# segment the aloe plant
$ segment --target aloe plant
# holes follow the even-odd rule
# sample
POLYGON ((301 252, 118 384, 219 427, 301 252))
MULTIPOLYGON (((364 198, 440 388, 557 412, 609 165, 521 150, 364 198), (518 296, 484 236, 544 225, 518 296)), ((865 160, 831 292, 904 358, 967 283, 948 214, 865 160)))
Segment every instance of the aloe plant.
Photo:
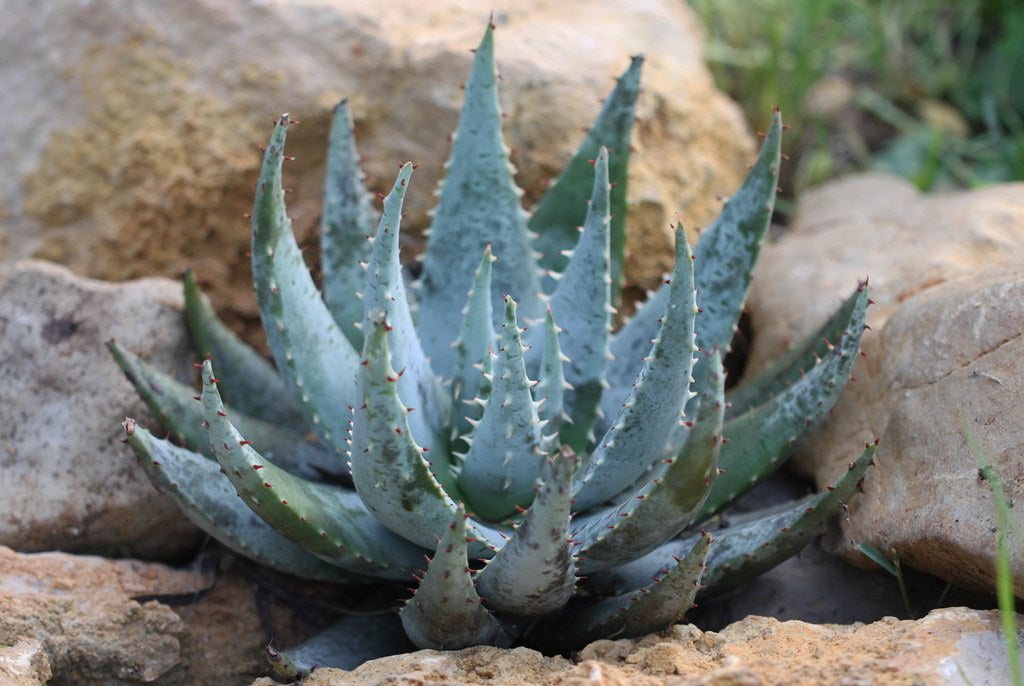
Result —
POLYGON ((530 215, 523 211, 502 137, 491 26, 477 49, 419 280, 407 284, 398 253, 403 200, 415 166, 404 164, 378 218, 359 171, 348 106, 340 102, 331 128, 322 235, 322 291, 308 272, 285 211, 282 168, 289 115, 278 119, 264 157, 252 218, 252 265, 260 312, 276 366, 265 361, 218 320, 190 274, 184 279, 187 320, 204 360, 200 396, 111 341, 113 355, 183 448, 126 419, 127 440, 157 488, 176 501, 195 523, 240 554, 302 577, 346 583, 417 583, 396 613, 376 618, 373 630, 350 618, 291 652, 271 649, 272 662, 282 673, 299 674, 314 664, 343 666, 413 645, 434 648, 526 644, 557 652, 602 636, 628 636, 654 631, 681 619, 697 594, 719 592, 751 578, 800 550, 854 492, 875 451, 870 444, 832 487, 783 508, 723 528, 712 518, 779 465, 841 393, 859 349, 869 289, 862 283, 820 329, 762 374, 725 392, 723 365, 775 202, 782 123, 777 111, 748 177, 692 251, 681 226, 676 229, 674 272, 626 324, 613 331, 613 305, 621 280, 627 162, 642 59, 633 58, 565 171, 530 215))

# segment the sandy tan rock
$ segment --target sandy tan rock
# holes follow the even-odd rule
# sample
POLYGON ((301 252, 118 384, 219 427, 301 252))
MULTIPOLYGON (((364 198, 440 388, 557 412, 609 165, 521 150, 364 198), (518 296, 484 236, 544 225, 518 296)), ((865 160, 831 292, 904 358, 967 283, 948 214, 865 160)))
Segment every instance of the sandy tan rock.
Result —
POLYGON ((165 279, 147 279, 120 285, 80 278, 61 266, 39 261, 24 261, 0 287, 0 470, 0 543, 24 551, 56 550, 146 556, 168 559, 196 547, 199 532, 151 486, 130 449, 118 442, 124 436, 120 424, 126 415, 149 417, 137 395, 109 354, 103 343, 113 337, 163 369, 189 379, 193 373, 182 316, 180 285, 165 279))
POLYGON ((560 657, 548 658, 522 648, 504 652, 493 648, 474 648, 450 652, 423 651, 368 662, 352 672, 322 668, 302 683, 306 686, 374 686, 388 684, 440 685, 485 684, 564 686, 755 686, 784 683, 799 686, 817 686, 821 684, 859 684, 933 686, 951 684, 1008 683, 1010 677, 999 629, 999 613, 961 608, 938 609, 919 621, 887 619, 865 625, 819 625, 751 616, 718 632, 703 632, 687 624, 639 639, 598 640, 582 650, 575 665, 560 657))
MULTIPOLYGON (((978 465, 963 436, 958 417, 962 411, 1007 485, 1011 501, 1024 494, 1024 408, 1019 401, 1024 382, 1024 271, 1024 184, 1004 184, 973 191, 921 196, 906 181, 884 176, 862 176, 830 184, 802 199, 793 228, 779 241, 764 250, 749 304, 756 335, 754 367, 811 329, 857 280, 869 276, 875 304, 867 316, 873 330, 863 337, 866 356, 854 368, 856 383, 850 384, 828 420, 800 449, 793 464, 824 484, 841 472, 863 441, 881 436, 877 469, 867 476, 864 495, 850 506, 850 519, 830 542, 854 563, 868 564, 855 547, 863 540, 886 552, 895 549, 904 563, 975 590, 990 591, 994 588, 994 503, 987 483, 978 479, 978 465)), ((1015 545, 1016 594, 1024 597, 1024 549, 1015 545)))
POLYGON ((166 585, 188 583, 186 579, 163 579, 161 575, 174 575, 156 565, 134 562, 117 563, 93 556, 78 557, 62 553, 19 554, 0 546, 0 607, 5 608, 0 618, 0 641, 8 641, 15 636, 29 636, 41 642, 55 673, 63 679, 73 675, 82 681, 105 678, 151 681, 165 674, 178 663, 184 630, 183 622, 172 610, 154 601, 141 603, 131 600, 131 595, 141 595, 166 585))
MULTIPOLYGON (((192 686, 200 684, 243 684, 268 670, 263 648, 268 640, 261 619, 269 618, 268 630, 272 630, 280 643, 297 643, 308 637, 295 627, 294 617, 298 611, 307 621, 318 612, 303 602, 308 593, 325 602, 338 602, 337 590, 307 583, 301 586, 259 569, 260 586, 235 568, 224 571, 181 569, 133 559, 111 559, 54 552, 22 554, 0 546, 0 644, 12 644, 21 635, 41 645, 41 653, 31 653, 40 670, 47 659, 54 676, 50 683, 89 686, 153 682, 165 686, 192 686), (270 590, 284 591, 287 601, 277 597, 270 590)), ((3 679, 11 670, 8 651, 0 650, 0 686, 7 686, 3 679)))
MULTIPOLYGON (((423 228, 461 102, 460 90, 489 10, 469 1, 360 3, 326 0, 306 2, 81 3, 65 0, 38 9, 9 3, 0 32, 0 84, 15 115, 0 150, 15 166, 0 184, 0 217, 5 217, 0 267, 29 254, 59 261, 86 275, 118 280, 153 274, 176 276, 186 264, 197 269, 222 309, 253 315, 253 302, 247 264, 248 228, 242 215, 250 210, 259 160, 256 148, 269 137, 269 118, 287 110, 304 123, 289 136, 291 209, 300 238, 310 243, 319 211, 324 148, 330 108, 341 95, 351 97, 372 187, 389 189, 399 160, 421 162, 407 204, 410 229, 423 228)), ((670 265, 669 226, 679 211, 689 227, 708 223, 717 213, 719 197, 736 188, 755 151, 738 108, 715 89, 701 54, 701 28, 685 4, 669 0, 641 0, 628 8, 594 1, 514 0, 495 14, 509 140, 529 202, 565 163, 631 54, 648 53, 630 195, 637 219, 631 249, 645 255, 630 276, 649 285, 670 265)))
MULTIPOLYGON (((856 439, 868 432, 883 437, 878 452, 879 468, 865 480, 864 495, 851 505, 850 517, 832 543, 851 561, 864 563, 854 544, 865 539, 881 551, 897 550, 902 562, 973 590, 992 591, 995 587, 995 504, 988 482, 979 477, 979 463, 966 442, 960 419, 961 414, 981 443, 985 458, 994 464, 1012 502, 1024 496, 1024 406, 1020 403, 1024 374, 1024 270, 963 278, 932 287, 907 300, 891 315, 868 349, 869 360, 853 373, 858 377, 808 448, 818 454, 815 473, 824 479, 844 468, 843 445, 856 445, 856 439)), ((1024 597, 1024 547, 1011 545, 1016 594, 1024 597)), ((1012 510, 1018 524, 1024 524, 1024 514, 1012 510)))
POLYGON ((0 686, 43 686, 52 675, 48 659, 39 640, 22 637, 18 637, 12 646, 0 647, 0 686))
POLYGON ((1024 263, 1024 184, 999 184, 975 190, 926 195, 918 192, 906 179, 882 174, 866 174, 828 183, 801 196, 793 222, 781 239, 764 246, 748 304, 756 334, 751 363, 755 370, 822 322, 861 279, 869 278, 875 305, 868 310, 868 324, 878 331, 892 312, 907 299, 929 287, 976 272, 1018 267, 1024 263))

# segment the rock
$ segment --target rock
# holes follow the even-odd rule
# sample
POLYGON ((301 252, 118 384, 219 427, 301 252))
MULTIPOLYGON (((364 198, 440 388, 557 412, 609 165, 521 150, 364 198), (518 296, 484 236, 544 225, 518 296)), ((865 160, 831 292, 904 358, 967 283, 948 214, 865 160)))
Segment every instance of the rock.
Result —
POLYGON ((174 584, 180 589, 183 582, 187 591, 189 581, 158 565, 135 562, 115 562, 92 556, 77 557, 63 553, 18 554, 0 546, 0 604, 4 609, 0 622, 0 642, 10 641, 10 637, 24 635, 40 641, 58 678, 73 678, 75 683, 104 679, 152 681, 167 673, 179 662, 185 627, 180 618, 169 608, 154 601, 140 603, 131 599, 131 595, 144 595, 174 584))
POLYGON ((103 342, 113 337, 169 372, 176 370, 180 379, 192 372, 181 310, 181 286, 165 279, 148 279, 117 285, 77 277, 63 267, 39 261, 27 261, 18 265, 0 288, 0 468, 0 543, 26 552, 55 549, 168 559, 195 549, 199 533, 171 503, 155 492, 130 450, 118 442, 124 436, 120 424, 126 414, 146 418, 145 407, 110 356, 103 342))
POLYGON ((0 647, 0 686, 44 686, 52 674, 49 663, 39 640, 22 637, 18 637, 13 645, 8 647, 0 647))
MULTIPOLYGON (((13 643, 18 636, 29 637, 30 642, 42 646, 41 651, 20 653, 40 657, 35 664, 52 666, 54 683, 82 686, 106 686, 110 684, 158 683, 162 686, 247 683, 268 669, 264 650, 267 639, 260 617, 269 617, 281 643, 296 643, 308 637, 291 626, 297 607, 308 621, 310 608, 301 604, 304 594, 261 569, 266 589, 284 590, 282 599, 271 593, 258 593, 258 586, 237 566, 215 572, 207 565, 185 570, 132 559, 112 559, 52 552, 22 555, 0 546, 0 644, 13 643)), ((0 650, 0 686, 8 685, 3 679, 12 670, 14 649, 0 650)), ((336 601, 330 589, 307 583, 308 591, 329 602, 336 601)))
POLYGON ((975 190, 926 195, 919 193, 906 179, 884 174, 864 174, 826 184, 801 196, 792 224, 779 240, 764 246, 748 303, 756 338, 751 353, 750 368, 756 370, 824 321, 858 281, 870 277, 871 295, 876 304, 868 310, 868 324, 878 331, 892 312, 911 296, 931 286, 976 272, 1019 267, 1024 261, 1024 201, 1021 184, 998 184, 975 190))
MULTIPOLYGON (((60 262, 85 275, 115 280, 151 275, 175 276, 188 264, 206 281, 220 310, 253 317, 255 311, 247 265, 248 227, 242 215, 250 210, 259 161, 257 148, 270 137, 270 117, 289 111, 304 124, 289 135, 290 212, 301 240, 312 243, 320 206, 325 143, 330 109, 341 95, 351 99, 371 185, 378 192, 390 188, 398 160, 421 162, 406 205, 410 238, 424 228, 461 103, 460 89, 487 18, 487 9, 465 1, 356 3, 339 0, 235 3, 218 0, 191 3, 59 3, 43 10, 8 7, 0 33, 0 87, 17 109, 0 152, 14 167, 0 184, 0 214, 6 224, 0 241, 0 272, 16 258, 32 255, 60 262)), ((629 249, 639 255, 629 278, 650 287, 671 264, 671 223, 679 212, 689 228, 708 223, 719 211, 717 198, 737 188, 755 150, 738 108, 715 89, 703 59, 701 29, 687 5, 671 0, 641 0, 628 8, 575 1, 515 0, 496 15, 507 136, 529 204, 564 165, 632 53, 647 52, 631 185, 633 238, 629 249)))
POLYGON ((567 686, 662 686, 793 684, 873 684, 880 683, 933 685, 1010 683, 1010 673, 1000 633, 999 612, 946 607, 916 621, 888 618, 869 624, 819 625, 752 616, 716 632, 703 632, 691 625, 677 625, 664 632, 639 639, 600 640, 579 651, 575 665, 560 657, 547 657, 523 648, 506 651, 484 647, 445 652, 427 650, 371 661, 350 672, 326 668, 315 670, 302 686, 372 686, 387 684, 451 685, 484 684, 567 686))
MULTIPOLYGON (((870 275, 871 296, 878 303, 868 310, 872 331, 863 338, 865 355, 853 369, 854 378, 827 421, 799 448, 794 465, 823 485, 840 473, 865 440, 882 437, 877 456, 879 467, 866 477, 864 495, 852 502, 842 532, 829 540, 851 563, 870 564, 856 548, 862 540, 887 553, 895 549, 903 563, 973 590, 992 592, 995 586, 995 507, 988 483, 979 478, 979 465, 966 442, 959 418, 962 413, 1015 502, 1024 491, 1024 408, 1019 401, 1024 378, 1024 217, 1024 184, 1004 184, 973 191, 921 196, 906 183, 888 177, 865 176, 831 184, 803 198, 793 228, 763 253, 749 305, 755 332, 754 367, 812 329, 857 281, 870 275)), ((1012 545, 1015 593, 1024 598, 1024 546, 1012 545)), ((1018 507, 1013 514, 1021 524, 1024 518, 1018 507)))

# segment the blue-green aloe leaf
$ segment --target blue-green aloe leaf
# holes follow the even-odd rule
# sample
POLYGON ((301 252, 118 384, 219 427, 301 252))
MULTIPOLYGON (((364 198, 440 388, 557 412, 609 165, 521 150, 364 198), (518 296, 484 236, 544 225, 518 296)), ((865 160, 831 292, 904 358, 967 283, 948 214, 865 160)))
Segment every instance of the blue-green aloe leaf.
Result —
MULTIPOLYGON (((757 576, 796 554, 823 531, 828 520, 845 509, 846 503, 855 496, 866 471, 872 464, 878 441, 867 445, 862 453, 834 483, 821 491, 765 511, 754 511, 744 517, 731 515, 729 525, 714 532, 715 540, 703 581, 706 588, 702 593, 712 595, 723 592, 757 576)), ((694 544, 693 536, 670 541, 651 553, 619 567, 589 575, 588 589, 596 593, 619 593, 643 583, 672 565, 674 559, 687 554, 694 544)))
MULTIPOLYGON (((161 372, 111 339, 107 345, 113 357, 149 408, 165 425, 173 436, 192 449, 214 459, 204 424, 205 418, 202 406, 195 399, 195 391, 190 387, 161 372)), ((294 430, 256 419, 232 409, 231 413, 240 432, 247 436, 261 452, 280 466, 301 477, 313 480, 348 480, 350 475, 347 463, 319 444, 310 441, 294 430)))
POLYGON ((681 620, 692 604, 700 585, 711 543, 711 536, 703 532, 682 559, 676 558, 677 564, 669 565, 670 571, 657 575, 650 575, 636 590, 607 598, 572 605, 555 617, 539 623, 526 637, 526 643, 547 651, 562 651, 574 648, 599 638, 614 637, 628 638, 658 631, 681 620))
POLYGON ((271 351, 287 386, 301 406, 310 425, 322 441, 340 454, 347 452, 350 413, 345 410, 358 404, 359 393, 355 385, 360 359, 359 354, 342 332, 320 296, 294 237, 286 211, 281 177, 285 138, 290 121, 285 114, 277 123, 266 151, 257 190, 253 213, 252 260, 254 279, 261 318, 271 351))
POLYGON ((725 471, 716 479, 700 517, 706 517, 723 508, 781 465, 795 443, 803 438, 832 408, 844 389, 858 355, 865 324, 866 311, 870 301, 866 282, 858 287, 855 303, 841 337, 824 357, 794 383, 762 405, 727 422, 723 431, 727 441, 722 450, 719 466, 725 471))
MULTIPOLYGON (((360 385, 364 393, 363 401, 355 413, 351 462, 354 484, 365 505, 385 526, 424 547, 430 548, 450 523, 457 506, 454 496, 459 496, 454 484, 441 484, 436 475, 447 473, 447 468, 438 472, 438 465, 430 463, 411 435, 407 410, 398 396, 397 383, 399 376, 390 363, 387 335, 387 322, 379 312, 368 325, 364 346, 365 364, 361 365, 360 385)), ((474 539, 471 551, 474 557, 491 557, 495 548, 504 544, 504 535, 499 531, 471 522, 469 531, 474 539)))
POLYGON ((194 273, 189 269, 183 279, 184 301, 186 320, 193 343, 201 357, 211 356, 216 359, 222 379, 231 392, 226 398, 233 407, 256 418, 289 426, 304 426, 305 418, 302 409, 289 392, 284 380, 273 365, 253 348, 239 338, 219 317, 204 297, 194 273))
POLYGON ((852 293, 820 327, 755 375, 744 379, 727 393, 727 420, 762 405, 776 395, 784 392, 833 348, 833 341, 840 340, 862 298, 859 290, 852 293))
POLYGON ((341 100, 334 109, 328 143, 326 176, 321 221, 320 237, 323 296, 336 322, 355 349, 362 348, 362 332, 358 324, 363 320, 364 308, 356 294, 362 292, 365 279, 365 263, 369 260, 371 249, 369 238, 374 232, 377 225, 377 217, 371 194, 365 188, 354 138, 354 128, 347 100, 341 100))
POLYGON ((540 252, 540 268, 562 274, 568 261, 562 252, 571 250, 578 241, 577 228, 584 223, 587 201, 591 195, 593 172, 590 163, 597 158, 602 146, 611 152, 608 175, 612 186, 610 197, 610 271, 613 301, 617 296, 621 280, 625 242, 625 222, 627 203, 627 185, 632 129, 635 118, 635 103, 639 92, 643 56, 634 56, 626 72, 617 79, 615 87, 573 158, 553 185, 535 208, 529 222, 529 227, 537 236, 533 246, 540 252))
POLYGON ((534 489, 545 455, 543 451, 545 446, 537 405, 530 390, 533 384, 527 377, 521 333, 517 320, 517 304, 511 297, 506 296, 500 349, 495 358, 490 390, 481 418, 469 440, 470 445, 459 474, 458 483, 475 515, 486 520, 496 521, 510 515, 516 507, 528 505, 534 496, 534 489))
POLYGON ((414 440, 424 449, 436 450, 439 455, 446 449, 447 437, 442 435, 442 428, 447 422, 449 413, 448 398, 444 393, 425 356, 412 317, 402 273, 399 254, 399 240, 403 201, 413 169, 411 162, 402 166, 391 192, 384 198, 384 209, 373 243, 372 254, 366 270, 365 312, 364 329, 372 325, 369 319, 382 313, 388 323, 387 334, 392 365, 401 371, 397 384, 398 394, 408 411, 408 423, 414 440))
POLYGON ((276 531, 259 517, 239 498, 229 481, 221 475, 221 465, 197 453, 157 438, 128 418, 124 423, 126 438, 154 486, 176 503, 191 522, 236 553, 283 572, 311 579, 336 582, 369 581, 368 577, 350 573, 311 554, 276 531))
POLYGON ((316 668, 327 667, 352 671, 368 660, 412 651, 416 648, 409 640, 396 613, 388 612, 368 615, 358 614, 348 615, 302 644, 286 650, 278 650, 271 643, 266 650, 271 669, 277 676, 294 679, 307 676, 316 668))
POLYGON ((690 396, 691 372, 694 361, 694 319, 696 311, 691 253, 683 228, 676 229, 676 261, 669 289, 670 295, 660 333, 654 342, 628 397, 617 411, 615 420, 602 437, 578 476, 577 506, 583 510, 606 501, 641 476, 660 457, 665 443, 682 424, 682 410, 690 396))
MULTIPOLYGON (((702 351, 717 349, 728 352, 748 295, 753 272, 772 218, 778 184, 781 155, 782 120, 780 112, 776 110, 757 159, 740 188, 725 203, 719 215, 709 228, 703 232, 695 248, 695 282, 698 293, 698 304, 702 311, 701 324, 697 331, 696 344, 702 351)), ((694 390, 701 391, 699 381, 694 390)))
POLYGON ((539 404, 538 413, 547 441, 545 452, 552 454, 557 451, 560 426, 568 419, 565 409, 565 395, 568 385, 564 375, 564 364, 567 360, 560 347, 559 342, 560 331, 549 307, 544 320, 544 338, 542 356, 540 364, 540 379, 534 387, 534 397, 539 404))
POLYGON ((573 548, 574 542, 570 533, 572 477, 579 460, 567 445, 561 451, 545 463, 536 498, 507 542, 476 576, 477 589, 489 607, 505 616, 524 619, 540 617, 554 612, 566 605, 573 594, 576 582, 573 548))
MULTIPOLYGON (((702 311, 695 344, 702 350, 718 349, 727 352, 749 290, 750 279, 771 219, 778 182, 782 128, 781 115, 776 112, 758 158, 743 184, 726 202, 718 218, 702 234, 694 250, 694 279, 697 291, 697 302, 702 311)), ((645 351, 647 343, 655 337, 668 300, 667 289, 663 286, 656 291, 612 340, 609 346, 613 359, 608 368, 609 403, 622 402, 634 375, 633 360, 645 351)), ((704 375, 698 373, 694 391, 699 392, 704 375)))
POLYGON ((467 530, 465 508, 460 504, 453 514, 453 520, 439 540, 436 552, 412 598, 407 601, 400 611, 401 620, 407 634, 414 644, 421 648, 441 649, 456 649, 483 644, 509 646, 514 638, 482 603, 474 584, 467 556, 467 530))
POLYGON ((492 310, 491 289, 491 265, 494 258, 488 245, 476 271, 466 306, 463 311, 463 320, 458 337, 455 342, 456 359, 452 383, 452 440, 464 436, 471 430, 471 422, 479 419, 482 413, 481 393, 484 389, 483 365, 490 357, 495 338, 492 310))
POLYGON ((541 314, 539 273, 530 243, 526 215, 521 205, 521 192, 515 184, 506 146, 502 137, 493 41, 493 26, 489 26, 476 52, 473 68, 465 89, 465 99, 444 180, 429 232, 429 241, 418 291, 419 303, 418 324, 424 347, 436 372, 450 379, 454 366, 455 353, 451 345, 460 328, 463 296, 470 288, 477 258, 489 243, 498 260, 493 267, 493 290, 495 326, 500 325, 502 308, 499 298, 508 293, 520 302, 521 316, 528 319, 541 314))
POLYGON ((245 504, 283 535, 318 556, 351 572, 389 579, 406 579, 416 569, 424 550, 386 528, 373 516, 354 491, 305 480, 290 474, 263 457, 242 437, 231 423, 218 393, 211 363, 208 359, 202 366, 203 388, 202 401, 208 426, 211 447, 226 476, 245 504))
POLYGON ((597 415, 604 386, 612 315, 609 243, 610 237, 610 187, 608 178, 609 156, 606 149, 601 148, 595 161, 591 196, 585 221, 576 246, 549 302, 550 310, 564 335, 560 338, 562 351, 570 360, 563 371, 570 388, 566 391, 565 403, 571 420, 561 428, 561 440, 578 452, 585 451, 597 415))
POLYGON ((575 538, 580 544, 580 569, 584 574, 624 564, 652 551, 691 524, 704 501, 717 472, 717 462, 722 443, 722 431, 724 412, 724 376, 720 356, 715 352, 706 373, 713 374, 713 380, 706 384, 698 408, 698 413, 682 450, 666 459, 655 468, 650 477, 632 496, 616 506, 593 510, 577 517, 575 538))
POLYGON ((762 574, 782 561, 795 555, 823 531, 828 520, 844 511, 847 503, 858 491, 859 485, 869 467, 873 464, 877 445, 876 441, 865 445, 865 449, 838 480, 818 493, 810 495, 773 511, 756 511, 751 513, 747 521, 736 521, 715 535, 722 545, 714 550, 709 560, 705 583, 710 591, 720 593, 762 574))

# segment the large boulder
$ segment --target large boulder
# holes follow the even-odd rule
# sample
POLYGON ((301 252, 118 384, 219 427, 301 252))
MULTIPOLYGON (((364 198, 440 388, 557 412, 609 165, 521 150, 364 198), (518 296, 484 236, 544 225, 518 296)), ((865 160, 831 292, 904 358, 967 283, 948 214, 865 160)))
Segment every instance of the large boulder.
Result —
POLYGON ((63 267, 42 261, 23 261, 0 287, 0 481, 0 543, 22 551, 59 550, 161 558, 179 557, 195 549, 200 535, 171 502, 156 492, 129 449, 118 441, 123 437, 121 422, 126 415, 147 418, 146 408, 103 344, 113 337, 160 368, 185 380, 194 376, 183 319, 181 285, 158 277, 118 285, 79 277, 63 267))
MULTIPOLYGON (((1024 184, 1004 184, 973 191, 921 196, 907 181, 885 176, 862 176, 830 184, 802 198, 794 225, 777 243, 765 247, 749 304, 755 333, 753 368, 814 328, 859 279, 869 277, 874 305, 869 311, 863 358, 855 365, 852 382, 825 423, 800 449, 793 464, 823 485, 840 474, 865 440, 881 437, 877 458, 880 467, 865 478, 864 495, 852 503, 841 535, 828 540, 852 562, 868 563, 857 547, 863 540, 889 555, 895 551, 903 563, 974 590, 991 591, 995 588, 995 505, 988 481, 980 477, 978 458, 968 446, 963 423, 979 438, 984 460, 993 464, 1012 503, 1024 494, 1024 406, 1020 401, 1024 370, 1024 184)), ((1024 546, 1012 545, 1016 595, 1024 597, 1024 546)), ((1019 507, 1011 511, 1019 525, 1024 523, 1019 507)))
MULTIPOLYGON (((350 97, 371 187, 382 192, 391 186, 399 160, 420 162, 406 205, 411 249, 427 220, 462 98, 460 90, 487 19, 487 9, 468 1, 363 3, 334 0, 243 3, 213 0, 184 3, 83 3, 65 0, 39 7, 9 3, 0 30, 0 85, 11 112, 0 155, 11 163, 0 184, 0 215, 6 219, 0 240, 0 273, 18 258, 30 255, 57 261, 86 276, 116 280, 152 275, 176 276, 186 264, 195 268, 228 318, 253 317, 254 305, 247 266, 248 228, 243 215, 251 209, 261 145, 270 137, 270 118, 286 111, 304 123, 289 136, 290 210, 302 242, 315 243, 329 112, 340 96, 350 97)), ((655 284, 672 259, 670 223, 680 213, 688 228, 706 224, 718 213, 718 198, 736 189, 755 150, 738 108, 717 90, 703 61, 701 29, 687 5, 676 0, 642 0, 629 6, 581 1, 512 0, 494 15, 508 137, 528 205, 566 162, 632 53, 647 53, 630 193, 635 259, 628 276, 643 287, 655 284)))

